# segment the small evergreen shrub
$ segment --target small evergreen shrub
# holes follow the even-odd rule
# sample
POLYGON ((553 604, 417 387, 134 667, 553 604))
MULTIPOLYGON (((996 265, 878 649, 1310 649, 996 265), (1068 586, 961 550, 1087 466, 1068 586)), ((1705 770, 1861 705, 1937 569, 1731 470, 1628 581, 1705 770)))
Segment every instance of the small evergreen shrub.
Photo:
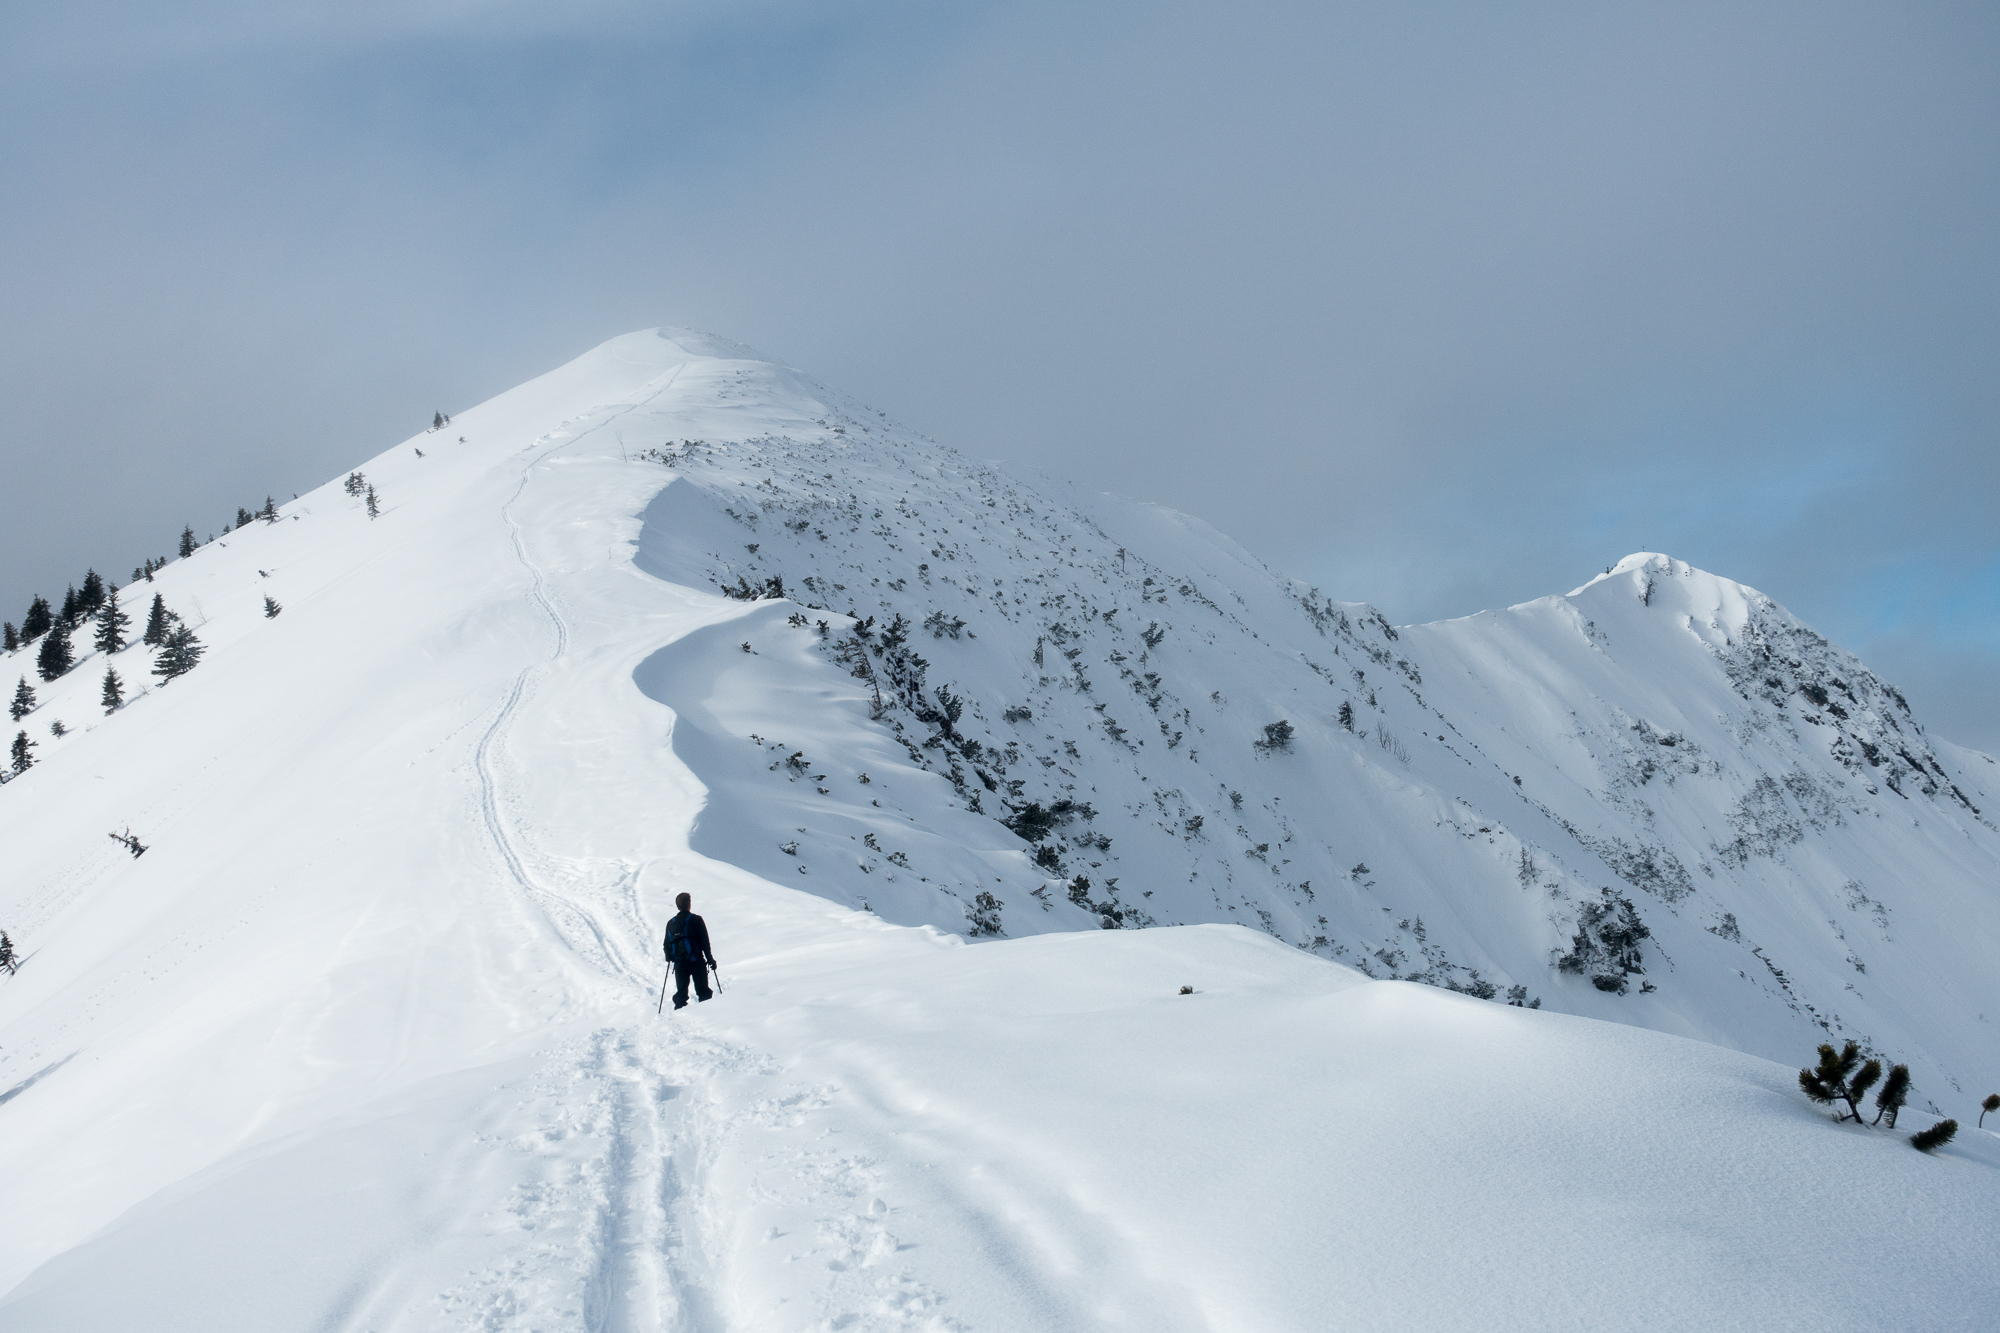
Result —
POLYGON ((1945 1119, 1938 1122, 1930 1128, 1911 1136, 1910 1141, 1913 1147, 1927 1153, 1951 1141, 1955 1136, 1958 1126, 1955 1119, 1945 1119))
POLYGON ((1001 904, 990 891, 982 891, 976 895, 973 906, 967 910, 970 923, 969 934, 974 937, 997 936, 1002 933, 1001 918, 1001 904))
POLYGON ((1281 720, 1275 723, 1267 724, 1263 729, 1263 740, 1253 742, 1253 748, 1266 753, 1291 751, 1294 735, 1294 728, 1288 720, 1281 720))
POLYGON ((1871 1059, 1861 1066, 1859 1044, 1849 1039, 1837 1053, 1829 1043, 1818 1047, 1819 1063, 1816 1068, 1802 1068, 1799 1072, 1799 1085, 1813 1102, 1830 1105, 1837 1100, 1847 1103, 1848 1110, 1839 1114, 1836 1119, 1862 1121, 1858 1100, 1883 1076, 1880 1060, 1871 1059))
POLYGON ((1907 1065, 1899 1063, 1891 1068, 1876 1101, 1878 1112, 1874 1123, 1880 1124, 1886 1115, 1890 1129, 1895 1128, 1897 1116, 1907 1099, 1910 1083, 1910 1073, 1907 1065))

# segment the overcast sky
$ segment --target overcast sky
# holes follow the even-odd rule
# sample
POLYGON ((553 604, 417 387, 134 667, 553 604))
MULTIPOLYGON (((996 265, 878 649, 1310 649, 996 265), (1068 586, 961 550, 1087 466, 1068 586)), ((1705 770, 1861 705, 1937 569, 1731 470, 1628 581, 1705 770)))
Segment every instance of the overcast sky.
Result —
POLYGON ((192 522, 204 535, 264 498, 312 487, 418 429, 631 328, 684 323, 751 343, 978 457, 1003 458, 1198 513, 1283 570, 1412 622, 1567 591, 1630 550, 1661 550, 1764 589, 1904 688, 1932 731, 2000 752, 2000 10, 1989 4, 1364 5, 1249 3, 481 3, 24 3, 0 2, 0 280, 8 297, 0 334, 0 619, 95 567, 120 580, 192 522))

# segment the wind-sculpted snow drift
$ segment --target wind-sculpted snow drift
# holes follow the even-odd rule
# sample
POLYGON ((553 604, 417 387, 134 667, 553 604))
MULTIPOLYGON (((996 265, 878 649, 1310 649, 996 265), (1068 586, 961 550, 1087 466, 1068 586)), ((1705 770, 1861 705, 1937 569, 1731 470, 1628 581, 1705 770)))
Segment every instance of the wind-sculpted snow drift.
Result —
POLYGON ((332 483, 161 571, 153 584, 211 646, 197 671, 100 716, 95 654, 41 693, 36 766, 0 790, 9 869, 0 910, 27 963, 0 987, 0 1326, 10 1328, 1101 1328, 1982 1326, 1995 1294, 1995 1144, 1974 1129, 1934 1158, 1806 1106, 1784 1068, 1838 1037, 1913 1066, 1911 1113, 1963 1114, 1999 1075, 1987 1012, 2000 940, 1993 760, 1928 737, 1897 692, 1761 594, 1660 555, 1633 555, 1567 596, 1416 628, 1285 580, 1194 519, 977 464, 739 346, 672 330, 625 336, 364 465, 381 517, 332 483), (710 916, 727 986, 719 1003, 656 1019, 658 934, 681 888, 710 916), (103 834, 130 826, 151 850, 138 860, 103 834))

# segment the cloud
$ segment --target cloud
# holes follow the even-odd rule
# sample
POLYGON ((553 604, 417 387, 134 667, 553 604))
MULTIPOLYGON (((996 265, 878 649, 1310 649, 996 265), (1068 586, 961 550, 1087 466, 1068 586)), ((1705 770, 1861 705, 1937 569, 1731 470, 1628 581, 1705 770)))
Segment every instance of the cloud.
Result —
MULTIPOLYGON (((19 314, 0 339, 17 499, 0 500, 11 556, 0 596, 17 603, 98 563, 129 567, 187 520, 333 476, 430 415, 495 392, 619 331, 667 321, 709 327, 807 367, 952 443, 1191 510, 1328 590, 1419 620, 1564 590, 1631 549, 1662 549, 1766 589, 1844 643, 1881 642, 1887 576, 1964 592, 1973 617, 2000 623, 2000 599, 1978 573, 1996 553, 1999 302, 1989 227, 2000 201, 1998 21, 1988 9, 1844 4, 1742 6, 907 5, 772 4, 535 5, 59 7, 15 43, 0 180, 33 205, 0 222, 0 266, 19 314)), ((1995 707, 1959 690, 1933 728, 1991 735, 1995 707)), ((1893 632, 1943 646, 1945 630, 1923 624, 1893 632)))

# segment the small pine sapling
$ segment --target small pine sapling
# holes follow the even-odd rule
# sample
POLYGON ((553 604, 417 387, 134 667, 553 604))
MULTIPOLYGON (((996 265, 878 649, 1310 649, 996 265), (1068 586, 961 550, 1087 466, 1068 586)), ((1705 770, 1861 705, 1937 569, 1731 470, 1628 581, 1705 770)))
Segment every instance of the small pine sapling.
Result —
POLYGON ((1829 1105, 1838 1100, 1848 1103, 1849 1112, 1840 1114, 1837 1119, 1861 1119, 1857 1103, 1859 1096, 1881 1076, 1880 1061, 1872 1060, 1856 1074, 1861 1057, 1858 1044, 1850 1039, 1837 1054, 1829 1043, 1818 1047, 1819 1063, 1818 1068, 1803 1068, 1798 1072, 1801 1090, 1814 1102, 1829 1105))
POLYGON ((1981 1113, 1976 1127, 1983 1127, 1983 1119, 1985 1114, 2000 1110, 2000 1094, 1989 1094, 1981 1104, 1981 1113))
POLYGON ((1945 1119, 1938 1122, 1928 1129, 1919 1132, 1910 1138, 1911 1145, 1921 1151, 1928 1153, 1954 1139, 1958 1126, 1955 1119, 1945 1119))
POLYGON ((190 525, 185 527, 180 539, 178 548, 179 554, 182 558, 190 557, 195 551, 197 544, 195 536, 190 525))
POLYGON ((13 622, 4 622, 4 642, 0 644, 4 651, 11 653, 19 649, 20 643, 18 632, 13 622))
POLYGON ((141 641, 147 647, 157 647, 164 643, 171 626, 172 615, 165 606, 163 594, 156 593, 148 617, 147 623, 141 641))
POLYGON ((256 516, 269 523, 275 524, 278 520, 278 514, 274 499, 268 495, 263 507, 256 516))
POLYGON ((107 666, 102 688, 101 703, 107 716, 123 706, 123 683, 114 669, 107 666))
POLYGON ((6 931, 0 929, 0 970, 4 970, 11 976, 18 971, 19 961, 15 948, 6 931))
POLYGON ((24 618, 21 634, 23 642, 29 642, 50 630, 53 621, 53 613, 50 605, 46 598, 36 595, 31 601, 30 607, 24 618))
POLYGON ((264 597, 264 612, 265 618, 276 618, 283 610, 282 605, 269 595, 267 593, 264 597))
POLYGON ((10 715, 13 720, 18 722, 38 705, 34 690, 22 676, 10 705, 10 715))
POLYGON ((127 644, 126 632, 130 624, 130 618, 119 606, 116 586, 109 589, 97 615, 97 627, 93 643, 97 650, 108 655, 122 650, 127 644))
POLYGON ((68 734, 68 730, 65 723, 60 719, 56 719, 51 722, 50 731, 53 736, 60 738, 68 734))
POLYGON ((32 767, 34 762, 31 752, 36 743, 29 738, 25 730, 21 730, 12 744, 10 754, 11 770, 17 777, 32 767))
POLYGON ((186 625, 176 625, 168 634, 155 661, 153 672, 163 685, 191 671, 198 663, 206 648, 186 625))
POLYGON ((379 517, 379 504, 377 492, 371 483, 367 488, 365 497, 368 516, 372 519, 379 517))
POLYGON ((1876 1099, 1878 1113, 1873 1123, 1880 1124, 1886 1115, 1888 1126, 1894 1130, 1899 1112, 1906 1102, 1910 1085, 1910 1072, 1907 1065, 1898 1063, 1891 1068, 1876 1099))
POLYGON ((1350 701, 1343 701, 1338 714, 1339 725, 1352 732, 1354 728, 1354 711, 1350 701))
POLYGON ((53 681, 65 674, 74 663, 74 654, 67 625, 59 621, 44 638, 42 647, 38 655, 37 670, 44 680, 53 681))

